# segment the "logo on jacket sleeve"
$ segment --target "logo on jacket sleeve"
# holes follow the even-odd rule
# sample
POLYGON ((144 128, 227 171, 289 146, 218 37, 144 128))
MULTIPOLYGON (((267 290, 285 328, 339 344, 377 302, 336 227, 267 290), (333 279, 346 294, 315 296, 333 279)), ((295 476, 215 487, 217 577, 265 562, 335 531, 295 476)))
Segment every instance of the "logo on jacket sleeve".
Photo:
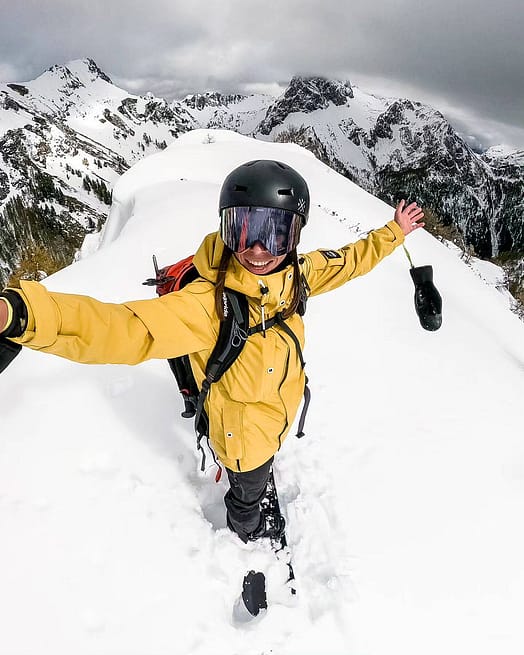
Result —
POLYGON ((342 256, 339 252, 332 250, 320 250, 321 253, 328 261, 334 259, 342 258, 342 256))

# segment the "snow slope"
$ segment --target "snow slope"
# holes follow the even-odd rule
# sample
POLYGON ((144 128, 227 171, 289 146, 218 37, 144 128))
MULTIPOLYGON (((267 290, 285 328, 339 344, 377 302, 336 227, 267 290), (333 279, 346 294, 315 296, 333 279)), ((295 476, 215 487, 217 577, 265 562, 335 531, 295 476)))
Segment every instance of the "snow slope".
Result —
MULTIPOLYGON (((430 235, 420 230, 406 242, 416 266, 431 263, 444 301, 444 324, 436 334, 423 331, 414 312, 407 260, 401 248, 369 274, 332 293, 311 300, 306 318, 307 344, 305 355, 313 396, 304 440, 289 437, 278 456, 277 473, 299 588, 296 606, 280 593, 280 569, 257 544, 242 545, 225 527, 222 499, 227 486, 213 482, 214 468, 200 475, 191 424, 180 417, 181 404, 166 362, 154 361, 138 366, 83 366, 26 350, 0 379, 1 436, 0 449, 0 653, 7 655, 150 655, 193 654, 360 655, 523 654, 522 618, 524 603, 524 447, 521 406, 524 388, 524 325, 508 310, 506 299, 430 235), (245 628, 232 624, 231 608, 247 566, 269 565, 270 609, 263 620, 245 628)), ((45 281, 50 290, 91 294, 106 301, 151 297, 151 289, 140 285, 152 272, 151 253, 164 265, 193 252, 204 235, 217 227, 217 197, 222 179, 236 164, 255 158, 280 158, 298 169, 309 181, 314 205, 301 248, 338 247, 391 219, 392 209, 322 164, 296 145, 259 142, 230 132, 198 130, 182 136, 166 150, 142 160, 119 180, 101 249, 45 281)))

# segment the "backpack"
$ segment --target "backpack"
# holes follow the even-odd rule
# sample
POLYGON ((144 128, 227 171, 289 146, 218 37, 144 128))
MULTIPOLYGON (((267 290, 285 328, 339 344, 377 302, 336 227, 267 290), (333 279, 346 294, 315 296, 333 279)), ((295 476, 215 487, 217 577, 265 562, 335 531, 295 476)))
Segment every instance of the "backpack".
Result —
MULTIPOLYGON (((205 470, 205 454, 201 443, 202 437, 206 438, 215 463, 218 468, 216 479, 217 483, 221 476, 221 468, 209 443, 209 423, 204 404, 211 385, 219 380, 233 364, 240 354, 249 336, 264 331, 277 324, 291 337, 296 347, 302 368, 305 364, 298 338, 288 326, 280 313, 258 325, 250 328, 248 302, 244 294, 225 287, 223 296, 224 308, 224 319, 220 325, 217 341, 206 365, 206 376, 200 390, 195 380, 188 355, 168 359, 168 364, 175 377, 184 402, 184 410, 181 415, 185 418, 194 418, 197 446, 202 456, 201 471, 205 470)), ((159 269, 156 258, 153 254, 155 278, 149 278, 142 284, 156 287, 157 295, 161 296, 180 290, 200 276, 194 264, 192 255, 176 263, 159 269)), ((299 421, 297 437, 301 438, 304 434, 303 429, 310 398, 307 376, 304 391, 304 405, 299 421)), ((299 310, 300 315, 304 315, 307 296, 307 285, 303 277, 301 283, 302 287, 301 302, 299 310)))

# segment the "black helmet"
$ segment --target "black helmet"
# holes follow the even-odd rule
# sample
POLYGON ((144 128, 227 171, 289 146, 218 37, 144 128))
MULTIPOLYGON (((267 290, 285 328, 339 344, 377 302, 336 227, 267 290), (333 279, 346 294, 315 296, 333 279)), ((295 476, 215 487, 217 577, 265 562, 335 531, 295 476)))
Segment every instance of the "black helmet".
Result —
POLYGON ((281 162, 272 160, 254 160, 243 164, 232 171, 225 180, 221 189, 219 204, 219 212, 228 207, 264 207, 288 210, 300 215, 302 219, 302 227, 307 223, 310 203, 308 186, 303 177, 291 167, 281 162))

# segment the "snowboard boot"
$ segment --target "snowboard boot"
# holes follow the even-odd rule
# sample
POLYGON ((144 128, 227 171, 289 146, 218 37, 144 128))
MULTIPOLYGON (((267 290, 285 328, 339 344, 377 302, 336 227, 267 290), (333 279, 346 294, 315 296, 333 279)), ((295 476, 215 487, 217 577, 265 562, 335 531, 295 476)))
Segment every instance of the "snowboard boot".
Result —
POLYGON ((248 541, 254 541, 263 538, 269 538, 274 541, 278 541, 284 533, 285 529, 285 518, 279 513, 269 513, 262 510, 261 515, 261 519, 259 525, 252 533, 248 535, 248 541))

